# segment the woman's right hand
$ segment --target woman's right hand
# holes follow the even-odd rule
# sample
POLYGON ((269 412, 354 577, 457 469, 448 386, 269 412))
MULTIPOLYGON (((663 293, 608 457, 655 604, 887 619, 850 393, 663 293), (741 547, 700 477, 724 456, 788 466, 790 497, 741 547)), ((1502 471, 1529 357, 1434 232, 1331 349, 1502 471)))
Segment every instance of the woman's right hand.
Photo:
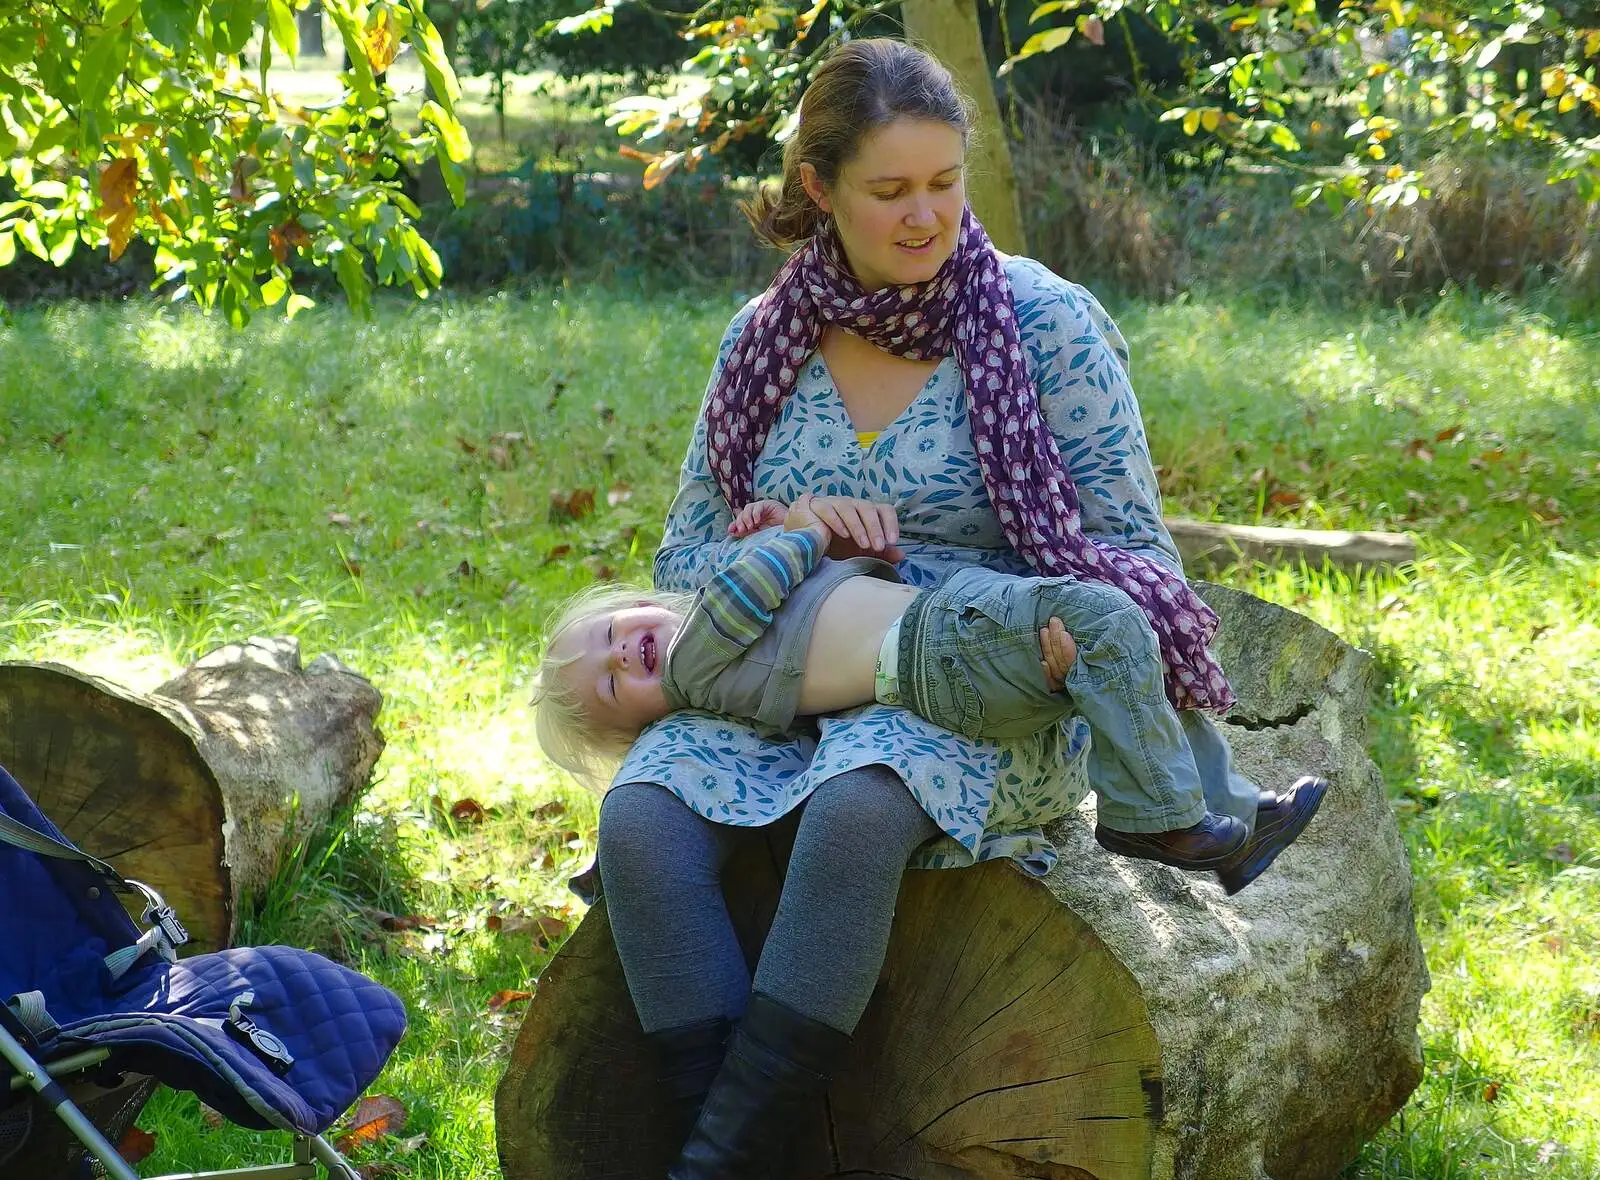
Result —
POLYGON ((897 561, 905 556, 898 544, 899 530, 898 519, 893 505, 840 496, 811 496, 808 509, 832 532, 833 538, 827 554, 836 559, 864 555, 874 556, 890 561, 897 561))

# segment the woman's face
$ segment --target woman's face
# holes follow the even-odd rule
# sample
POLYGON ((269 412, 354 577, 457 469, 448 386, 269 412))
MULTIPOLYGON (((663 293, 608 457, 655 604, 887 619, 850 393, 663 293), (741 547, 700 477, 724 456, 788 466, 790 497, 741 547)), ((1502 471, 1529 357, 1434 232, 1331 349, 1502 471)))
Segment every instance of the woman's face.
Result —
POLYGON ((901 118, 863 137, 855 156, 842 169, 836 183, 825 188, 812 165, 801 164, 801 180, 818 207, 833 216, 844 250, 860 284, 867 290, 929 281, 956 249, 966 198, 963 173, 965 146, 961 131, 941 121, 901 118))

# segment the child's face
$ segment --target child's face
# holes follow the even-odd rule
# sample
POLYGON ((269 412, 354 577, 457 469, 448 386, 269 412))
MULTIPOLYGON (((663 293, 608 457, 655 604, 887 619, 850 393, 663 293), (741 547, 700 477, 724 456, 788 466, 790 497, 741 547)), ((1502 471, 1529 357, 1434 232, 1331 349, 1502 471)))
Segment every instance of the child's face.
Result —
POLYGON ((562 671, 581 697, 586 714, 605 728, 634 734, 671 711, 660 684, 667 651, 682 621, 678 615, 659 606, 641 605, 598 616, 577 625, 559 639, 551 653, 562 659, 577 655, 562 671))

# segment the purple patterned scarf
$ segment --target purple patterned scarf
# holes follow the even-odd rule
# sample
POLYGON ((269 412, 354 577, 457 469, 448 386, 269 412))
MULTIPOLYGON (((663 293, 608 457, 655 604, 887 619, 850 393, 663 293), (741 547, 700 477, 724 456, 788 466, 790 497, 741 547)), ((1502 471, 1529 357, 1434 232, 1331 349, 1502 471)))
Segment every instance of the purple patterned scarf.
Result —
POLYGON ((736 511, 754 498, 753 469, 781 405, 793 390, 803 363, 819 345, 825 323, 837 324, 892 354, 912 360, 934 360, 954 352, 965 381, 972 433, 982 476, 1007 540, 1031 568, 1046 576, 1069 575, 1104 582, 1124 591, 1143 609, 1159 639, 1168 697, 1175 707, 1225 711, 1236 699, 1222 671, 1207 648, 1219 619, 1180 576, 1158 562, 1082 533, 1076 487, 1065 471, 1056 442, 1042 416, 1017 327, 1012 292, 993 246, 969 207, 964 212, 959 246, 932 279, 925 284, 864 292, 854 276, 831 224, 787 260, 742 331, 708 402, 707 436, 711 469, 730 506, 736 511))

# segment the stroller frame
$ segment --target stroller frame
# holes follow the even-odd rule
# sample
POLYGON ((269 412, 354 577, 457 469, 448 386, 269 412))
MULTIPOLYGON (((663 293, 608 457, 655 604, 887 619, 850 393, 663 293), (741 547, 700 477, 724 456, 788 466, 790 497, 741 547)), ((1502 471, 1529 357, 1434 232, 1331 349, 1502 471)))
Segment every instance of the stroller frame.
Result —
MULTIPOLYGON (((28 1049, 33 1036, 6 1004, 0 1002, 0 1057, 13 1068, 8 1092, 15 1094, 30 1088, 35 1092, 34 1101, 44 1104, 77 1139, 110 1180, 141 1180, 137 1173, 72 1099, 60 1080, 81 1075, 107 1061, 113 1055, 106 1047, 79 1050, 41 1061, 28 1049)), ((170 906, 149 885, 123 878, 106 862, 34 830, 0 813, 0 841, 41 855, 82 862, 96 871, 115 892, 141 896, 146 903, 144 920, 150 926, 139 947, 129 948, 128 955, 140 953, 146 941, 169 959, 189 937, 170 906)), ((360 1175, 323 1136, 292 1133, 294 1158, 289 1162, 198 1172, 168 1173, 145 1180, 316 1180, 319 1163, 331 1180, 360 1180, 360 1175)))
MULTIPOLYGON (((16 1036, 0 1021, 0 1055, 17 1071, 10 1084, 12 1093, 31 1087, 101 1166, 110 1180, 140 1180, 139 1176, 75 1104, 59 1081, 101 1064, 110 1057, 109 1049, 99 1048, 67 1055, 46 1065, 36 1060, 16 1036)), ((293 1160, 284 1164, 252 1165, 234 1169, 165 1174, 150 1180, 315 1180, 319 1162, 333 1180, 359 1180, 359 1175, 322 1136, 293 1136, 293 1160)))

